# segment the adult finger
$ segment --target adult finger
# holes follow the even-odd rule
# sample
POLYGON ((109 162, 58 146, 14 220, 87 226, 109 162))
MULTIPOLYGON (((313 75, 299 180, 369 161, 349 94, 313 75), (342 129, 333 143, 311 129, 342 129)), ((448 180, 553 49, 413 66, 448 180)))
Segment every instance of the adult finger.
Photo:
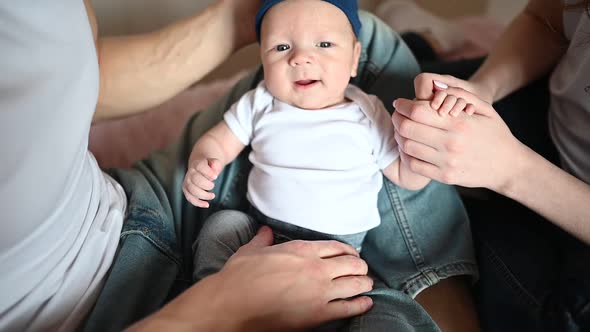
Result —
POLYGON ((270 227, 266 226, 261 226, 256 235, 246 244, 242 246, 239 250, 243 251, 247 251, 251 250, 258 249, 270 246, 273 244, 273 233, 270 227))
POLYGON ((373 289, 373 285, 374 283, 372 278, 368 276, 346 276, 333 280, 329 289, 327 290, 326 295, 329 300, 344 299, 352 297, 369 291, 373 289))
MULTIPOLYGON (((438 163, 439 159, 437 150, 429 146, 413 140, 409 140, 401 136, 397 132, 393 135, 395 139, 398 144, 398 148, 400 152, 400 155, 404 154, 430 163, 438 163)), ((404 161, 403 157, 401 161, 404 161)))
POLYGON ((357 276, 366 275, 368 272, 368 266, 366 262, 359 257, 350 255, 342 255, 340 256, 323 259, 327 270, 330 274, 330 277, 333 279, 346 276, 357 276))
POLYGON ((449 118, 440 116, 430 105, 429 101, 418 101, 401 98, 397 98, 394 102, 395 111, 393 115, 394 120, 396 114, 400 114, 413 121, 432 127, 442 129, 448 129, 451 125, 449 118))
POLYGON ((324 317, 325 321, 331 321, 360 315, 367 312, 373 305, 373 302, 371 298, 367 296, 361 296, 356 298, 347 300, 336 300, 331 302, 326 305, 324 312, 324 317))
POLYGON ((313 241, 294 240, 278 245, 283 247, 287 250, 307 255, 311 255, 322 258, 328 258, 346 255, 350 255, 358 257, 361 255, 351 246, 338 241, 331 240, 313 241))
POLYGON ((414 80, 414 85, 416 98, 420 100, 429 100, 433 97, 435 92, 444 89, 448 87, 457 87, 465 89, 469 88, 467 82, 450 75, 444 75, 432 73, 420 73, 414 80))
MULTIPOLYGON (((436 150, 440 150, 444 147, 442 145, 444 141, 446 131, 441 129, 413 121, 400 115, 394 114, 392 119, 395 129, 399 136, 428 146, 436 150)), ((439 117, 444 118, 443 117, 436 115, 439 117)))
POLYGON ((421 175, 437 181, 441 182, 440 169, 437 165, 414 157, 406 154, 406 153, 400 151, 400 157, 403 163, 410 165, 410 169, 414 172, 421 175))

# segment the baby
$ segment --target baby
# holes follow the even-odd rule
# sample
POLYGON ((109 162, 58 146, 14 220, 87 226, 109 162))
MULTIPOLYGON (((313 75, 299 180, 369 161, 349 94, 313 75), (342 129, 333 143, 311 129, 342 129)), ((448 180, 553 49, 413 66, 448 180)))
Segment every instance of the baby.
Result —
MULTIPOLYGON (((377 199, 384 175, 395 184, 410 189, 421 189, 430 180, 414 173, 400 162, 390 115, 377 97, 368 95, 349 83, 350 77, 355 77, 361 48, 357 38, 360 27, 356 1, 272 0, 263 3, 258 13, 256 24, 265 79, 256 88, 246 93, 225 115, 223 121, 203 135, 196 143, 191 154, 183 188, 186 198, 195 206, 207 208, 214 194, 209 192, 214 186, 214 181, 225 165, 229 163, 249 144, 252 148, 249 158, 253 165, 248 181, 247 197, 252 206, 251 214, 259 224, 268 224, 282 239, 336 239, 350 244, 359 251, 366 231, 380 224, 377 199)), ((228 232, 236 232, 235 221, 231 221, 228 232)), ((208 238, 206 227, 199 238, 208 238)))
MULTIPOLYGON (((203 134, 193 147, 183 185, 185 197, 196 207, 208 208, 211 199, 221 206, 240 200, 239 188, 227 189, 241 184, 243 179, 230 163, 237 159, 237 168, 245 169, 243 149, 249 144, 252 151, 246 151, 253 167, 248 176, 247 198, 250 204, 250 213, 231 210, 217 211, 205 221, 194 245, 194 281, 199 280, 221 269, 231 255, 254 236, 261 225, 271 226, 277 242, 293 240, 336 240, 344 242, 363 252, 375 277, 374 290, 368 294, 373 300, 372 311, 348 323, 366 330, 389 330, 401 316, 391 315, 393 309, 391 299, 401 295, 413 297, 439 280, 462 275, 477 275, 468 220, 455 192, 435 182, 417 193, 400 188, 420 189, 430 181, 410 171, 400 160, 390 116, 379 99, 349 84, 350 78, 356 76, 361 52, 360 40, 366 41, 367 57, 363 62, 366 71, 383 69, 369 51, 388 47, 373 44, 377 41, 391 43, 402 53, 404 47, 393 38, 375 39, 370 37, 383 26, 369 16, 362 16, 369 32, 362 34, 356 0, 264 0, 256 18, 256 31, 260 41, 264 81, 233 104, 225 114, 222 122, 203 134), (227 164, 229 173, 221 172, 227 164), (383 175, 390 180, 384 184, 383 175)), ((389 65, 381 77, 396 77, 396 69, 389 65)), ((396 82, 391 81, 391 91, 380 91, 396 95, 396 82)), ((389 31, 381 29, 381 36, 389 35, 389 31)), ((389 58, 386 63, 413 63, 393 61, 389 58)))

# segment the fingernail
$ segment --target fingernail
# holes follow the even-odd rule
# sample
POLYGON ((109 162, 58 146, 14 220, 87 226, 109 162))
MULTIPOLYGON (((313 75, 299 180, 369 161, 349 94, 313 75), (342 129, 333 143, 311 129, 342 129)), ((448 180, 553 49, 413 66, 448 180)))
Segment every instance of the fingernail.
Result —
POLYGON ((448 87, 448 85, 442 82, 434 80, 433 82, 438 88, 443 89, 447 89, 448 87))
POLYGON ((398 108, 396 106, 397 100, 397 99, 393 101, 393 107, 396 108, 398 108))

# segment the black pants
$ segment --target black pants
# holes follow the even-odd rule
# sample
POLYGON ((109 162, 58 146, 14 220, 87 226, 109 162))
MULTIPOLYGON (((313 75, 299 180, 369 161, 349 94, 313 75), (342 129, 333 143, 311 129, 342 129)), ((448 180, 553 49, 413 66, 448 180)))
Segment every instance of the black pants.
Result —
MULTIPOLYGON (((590 331, 590 246, 583 243, 519 203, 492 192, 486 192, 486 199, 462 196, 471 220, 480 271, 480 279, 475 286, 477 308, 484 331, 590 331)), ((549 103, 548 76, 536 81, 495 103, 494 107, 506 123, 516 138, 553 163, 559 165, 558 155, 549 135, 547 117, 549 103)), ((438 60, 435 53, 427 42, 417 34, 407 33, 402 36, 418 60, 424 72, 448 74, 467 80, 483 62, 484 58, 446 62, 438 60)))

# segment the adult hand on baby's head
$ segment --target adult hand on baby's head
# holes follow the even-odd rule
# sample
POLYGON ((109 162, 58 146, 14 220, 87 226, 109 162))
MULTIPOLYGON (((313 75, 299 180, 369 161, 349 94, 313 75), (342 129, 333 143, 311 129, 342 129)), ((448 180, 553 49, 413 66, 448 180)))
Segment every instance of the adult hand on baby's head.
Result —
POLYGON ((188 201, 195 206, 203 208, 208 208, 210 203, 206 202, 215 198, 215 194, 210 192, 214 187, 214 181, 218 176, 222 169, 221 162, 217 159, 202 159, 193 161, 189 166, 185 176, 182 188, 185 196, 188 201))
POLYGON ((506 185, 512 176, 511 167, 523 153, 523 146, 512 134, 504 122, 491 106, 464 89, 448 87, 447 93, 461 98, 474 105, 477 113, 471 116, 462 113, 457 117, 441 117, 431 106, 429 101, 399 99, 394 103, 395 111, 392 118, 396 132, 395 138, 399 145, 402 156, 402 162, 406 163, 412 171, 440 182, 471 187, 484 187, 494 190, 506 185))

